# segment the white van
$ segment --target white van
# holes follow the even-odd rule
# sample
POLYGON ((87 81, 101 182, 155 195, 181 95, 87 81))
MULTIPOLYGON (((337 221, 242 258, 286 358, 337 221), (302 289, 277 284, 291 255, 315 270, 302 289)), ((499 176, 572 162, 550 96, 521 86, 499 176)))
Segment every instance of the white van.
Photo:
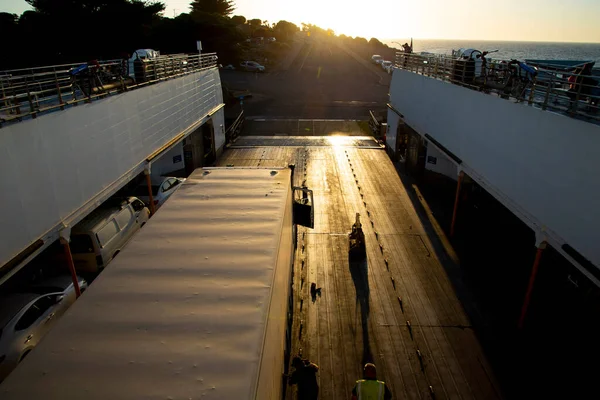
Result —
POLYGON ((70 245, 76 270, 84 272, 98 272, 108 264, 123 248, 131 237, 149 220, 150 212, 142 201, 135 197, 129 197, 122 200, 118 200, 116 204, 107 206, 101 206, 73 227, 71 234, 71 241, 70 245))

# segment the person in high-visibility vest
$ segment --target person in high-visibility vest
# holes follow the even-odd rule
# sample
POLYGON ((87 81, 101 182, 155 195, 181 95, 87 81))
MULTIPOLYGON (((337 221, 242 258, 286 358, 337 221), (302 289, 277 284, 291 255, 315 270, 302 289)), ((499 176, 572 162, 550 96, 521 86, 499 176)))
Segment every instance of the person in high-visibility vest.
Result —
POLYGON ((352 391, 352 400, 390 400, 392 396, 385 382, 377 380, 376 375, 376 366, 370 362, 364 365, 364 379, 356 381, 356 384, 352 391))

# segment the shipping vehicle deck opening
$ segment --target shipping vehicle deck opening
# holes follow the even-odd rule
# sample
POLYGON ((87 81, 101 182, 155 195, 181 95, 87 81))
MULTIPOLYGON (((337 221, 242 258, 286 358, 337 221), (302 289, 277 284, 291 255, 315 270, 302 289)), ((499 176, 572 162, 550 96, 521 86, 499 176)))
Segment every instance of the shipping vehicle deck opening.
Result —
POLYGON ((151 398, 274 399, 284 390, 286 399, 295 399, 295 387, 282 387, 286 346, 291 356, 298 354, 319 364, 320 399, 348 399, 365 361, 377 364, 379 379, 386 381, 395 399, 501 399, 501 393, 472 326, 450 280, 451 261, 440 252, 436 233, 423 222, 385 151, 370 137, 241 137, 217 160, 218 172, 198 169, 69 311, 66 316, 0 388, 2 399, 48 398, 63 399, 151 398), (307 186, 314 191, 314 228, 291 228, 292 186, 307 186), (361 216, 368 256, 364 262, 348 262, 348 234, 358 212, 361 216), (293 179, 287 165, 294 164, 293 179), (294 320, 287 333, 289 316, 294 320))
MULTIPOLYGON (((379 147, 373 138, 356 136, 304 137, 241 137, 218 161, 219 166, 276 167, 295 164, 294 185, 305 184, 314 191, 315 229, 299 227, 294 269, 294 314, 292 354, 300 354, 319 365, 320 399, 348 399, 356 380, 362 377, 363 362, 372 361, 378 366, 378 377, 389 385, 394 399, 491 399, 503 397, 470 322, 449 278, 452 261, 438 250, 437 234, 423 223, 385 150, 379 147), (359 212, 366 239, 367 265, 349 265, 347 236, 359 212), (314 282, 321 294, 312 297, 310 288, 314 282)), ((295 388, 289 387, 286 398, 294 398, 295 388)))

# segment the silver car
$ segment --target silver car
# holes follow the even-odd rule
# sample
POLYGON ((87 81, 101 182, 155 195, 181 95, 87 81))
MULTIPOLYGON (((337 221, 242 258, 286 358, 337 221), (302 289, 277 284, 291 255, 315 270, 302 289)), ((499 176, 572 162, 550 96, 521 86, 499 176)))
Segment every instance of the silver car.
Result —
MULTIPOLYGON (((39 295, 50 293, 61 292, 68 298, 67 300, 71 303, 75 301, 76 294, 71 275, 64 274, 66 275, 60 275, 46 279, 34 284, 29 290, 34 293, 41 294, 39 295)), ((82 293, 87 289, 88 285, 87 281, 85 279, 78 276, 78 282, 81 293, 82 293)))
MULTIPOLYGON (((158 209, 180 186, 186 179, 185 178, 167 177, 161 177, 159 178, 153 178, 151 184, 155 209, 158 209)), ((144 183, 135 189, 134 195, 148 205, 150 201, 148 193, 147 184, 144 183)))
POLYGON ((384 70, 389 74, 391 74, 393 70, 393 63, 390 61, 386 61, 388 60, 384 61, 383 61, 381 65, 384 70))
POLYGON ((265 67, 254 61, 243 61, 240 65, 241 68, 247 71, 263 72, 265 71, 265 67))
POLYGON ((11 372, 40 341, 49 331, 57 320, 61 317, 73 302, 76 297, 66 296, 64 292, 54 292, 41 295, 34 293, 20 293, 10 295, 0 298, 0 337, 0 383, 11 372))

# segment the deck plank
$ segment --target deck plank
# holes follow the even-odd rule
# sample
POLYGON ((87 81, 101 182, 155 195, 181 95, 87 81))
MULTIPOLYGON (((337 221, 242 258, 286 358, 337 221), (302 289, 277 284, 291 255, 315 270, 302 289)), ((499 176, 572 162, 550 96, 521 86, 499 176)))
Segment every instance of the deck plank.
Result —
MULTIPOLYGON (((361 373, 364 361, 374 361, 378 367, 379 377, 387 382, 395 398, 431 399, 430 386, 434 389, 436 399, 500 399, 499 389, 468 319, 417 210, 385 152, 378 150, 339 146, 273 147, 238 148, 226 151, 219 165, 229 164, 268 167, 295 165, 294 185, 305 184, 314 191, 315 229, 299 228, 294 270, 294 287, 295 296, 292 351, 319 364, 320 398, 345 399, 361 373), (357 212, 361 214, 367 249, 367 265, 348 264, 347 237, 357 212), (310 285, 313 281, 322 291, 314 302, 310 295, 310 285)), ((295 389, 289 387, 287 394, 293 400, 295 389)))

